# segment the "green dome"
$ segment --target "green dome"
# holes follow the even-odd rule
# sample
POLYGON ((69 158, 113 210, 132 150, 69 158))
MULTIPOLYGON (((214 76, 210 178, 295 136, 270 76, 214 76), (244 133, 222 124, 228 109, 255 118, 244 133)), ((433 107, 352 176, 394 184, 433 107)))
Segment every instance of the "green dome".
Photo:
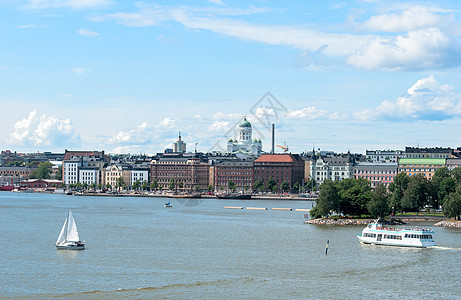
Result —
POLYGON ((232 144, 233 141, 231 137, 228 141, 229 142, 231 142, 232 144))
POLYGON ((246 117, 245 115, 243 120, 239 125, 239 127, 247 127, 251 128, 251 123, 247 121, 246 117))

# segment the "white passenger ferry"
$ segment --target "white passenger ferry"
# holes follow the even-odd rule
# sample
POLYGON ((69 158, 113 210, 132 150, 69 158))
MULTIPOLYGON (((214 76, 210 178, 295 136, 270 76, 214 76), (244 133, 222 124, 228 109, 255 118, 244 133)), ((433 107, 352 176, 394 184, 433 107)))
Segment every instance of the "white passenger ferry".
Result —
POLYGON ((372 244, 407 247, 419 247, 423 248, 436 246, 432 236, 435 232, 431 229, 419 228, 391 228, 383 227, 379 222, 369 223, 366 228, 363 229, 362 234, 356 234, 360 242, 366 244, 372 244))

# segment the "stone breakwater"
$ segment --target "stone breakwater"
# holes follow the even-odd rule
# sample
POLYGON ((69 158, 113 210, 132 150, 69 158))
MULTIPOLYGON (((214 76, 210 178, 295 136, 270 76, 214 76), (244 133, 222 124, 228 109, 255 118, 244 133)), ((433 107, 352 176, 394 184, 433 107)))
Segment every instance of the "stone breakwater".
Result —
POLYGON ((441 221, 433 225, 436 226, 441 227, 456 228, 461 228, 461 221, 441 221))
POLYGON ((305 222, 306 224, 323 225, 362 225, 360 226, 367 225, 374 220, 362 219, 340 219, 336 220, 332 219, 313 219, 305 222))

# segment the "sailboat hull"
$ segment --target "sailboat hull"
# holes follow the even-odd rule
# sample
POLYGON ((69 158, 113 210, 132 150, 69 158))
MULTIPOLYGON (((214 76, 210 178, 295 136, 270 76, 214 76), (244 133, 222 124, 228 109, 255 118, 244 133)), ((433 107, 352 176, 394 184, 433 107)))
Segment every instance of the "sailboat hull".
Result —
POLYGON ((56 245, 56 249, 59 250, 84 250, 85 248, 85 244, 81 244, 69 243, 65 243, 67 244, 60 245, 56 245))

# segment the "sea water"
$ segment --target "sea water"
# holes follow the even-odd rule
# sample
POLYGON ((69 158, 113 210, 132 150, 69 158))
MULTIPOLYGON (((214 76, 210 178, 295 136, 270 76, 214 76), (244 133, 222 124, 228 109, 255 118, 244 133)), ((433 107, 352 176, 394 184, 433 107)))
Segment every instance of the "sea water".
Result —
MULTIPOLYGON (((147 299, 159 298, 166 299, 338 299, 373 298, 458 299, 461 288, 461 230, 434 227, 437 248, 424 249, 363 245, 358 242, 357 233, 361 233, 362 227, 352 226, 320 226, 304 224, 306 212, 293 210, 297 208, 311 209, 312 201, 283 201, 188 199, 171 200, 173 207, 164 209, 163 204, 172 199, 131 197, 96 197, 0 192, 0 298, 35 298, 98 299, 126 298, 147 299), (81 238, 86 241, 86 251, 56 251, 55 242, 70 207, 73 212, 81 238), (292 208, 293 211, 276 211, 271 208, 292 208), (247 210, 246 207, 262 207, 268 210, 247 210), (239 206, 245 209, 225 209, 224 206, 239 206), (324 251, 329 240, 328 255, 324 251)), ((431 224, 411 224, 427 227, 431 224)))

